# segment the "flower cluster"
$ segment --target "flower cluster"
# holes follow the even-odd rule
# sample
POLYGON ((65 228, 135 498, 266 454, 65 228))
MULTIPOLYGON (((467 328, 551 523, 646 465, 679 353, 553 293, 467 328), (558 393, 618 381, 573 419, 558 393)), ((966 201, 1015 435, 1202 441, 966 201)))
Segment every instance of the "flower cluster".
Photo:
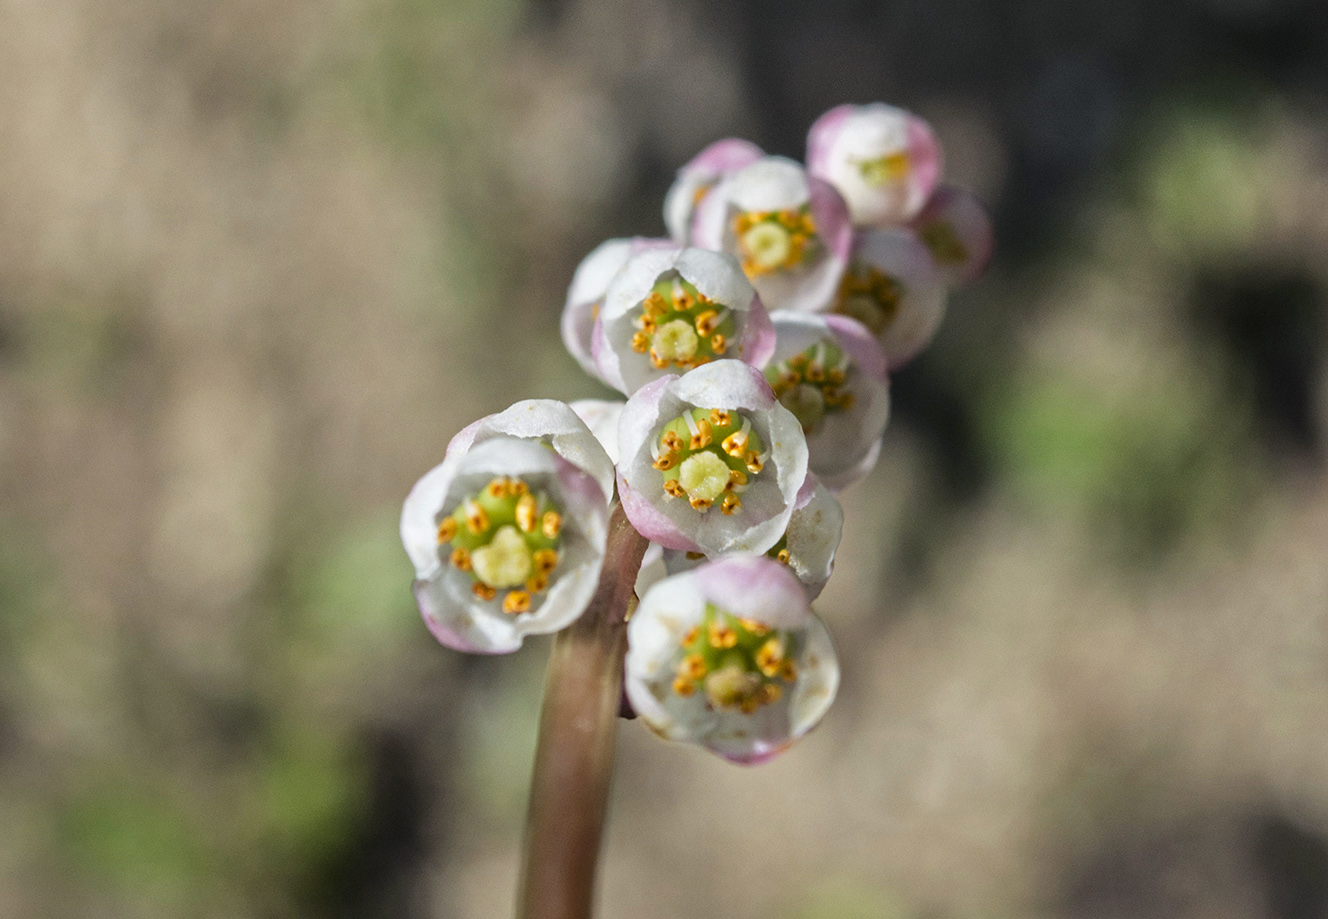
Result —
POLYGON ((624 690, 636 714, 661 736, 698 743, 736 763, 765 761, 815 725, 834 697, 839 669, 826 629, 809 605, 829 579, 845 518, 834 494, 862 479, 875 465, 889 414, 888 376, 931 341, 951 287, 977 278, 990 256, 993 236, 984 209, 970 193, 941 184, 941 147, 925 122, 904 110, 878 104, 834 108, 811 126, 805 165, 734 138, 714 143, 682 168, 664 203, 667 238, 610 239, 591 252, 575 271, 560 324, 567 349, 585 370, 626 397, 626 401, 523 402, 465 428, 450 444, 443 462, 417 483, 403 509, 402 536, 416 570, 416 596, 430 630, 444 644, 467 651, 512 652, 527 635, 557 631, 581 615, 595 590, 604 559, 609 516, 615 499, 636 531, 652 544, 635 585, 641 601, 629 624, 624 690))

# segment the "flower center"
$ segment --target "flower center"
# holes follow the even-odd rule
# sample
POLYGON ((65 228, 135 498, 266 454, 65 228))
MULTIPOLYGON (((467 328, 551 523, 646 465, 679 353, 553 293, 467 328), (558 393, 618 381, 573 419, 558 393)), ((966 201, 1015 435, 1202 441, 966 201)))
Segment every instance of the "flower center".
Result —
POLYGON ((858 160, 854 162, 864 183, 873 187, 879 187, 899 182, 906 178, 911 168, 910 159, 907 150, 899 150, 874 159, 858 160))
POLYGON ((844 273, 833 311, 857 320, 878 336, 894 322, 898 315, 905 291, 903 284, 897 279, 872 266, 858 263, 844 273))
POLYGON ((765 370, 766 377, 779 401, 794 414, 801 424, 805 435, 811 435, 817 430, 826 415, 846 411, 852 408, 854 401, 853 393, 843 388, 853 367, 847 354, 832 341, 824 339, 806 350, 787 359, 771 365, 765 370))
POLYGON ((817 227, 807 205, 797 209, 760 212, 742 212, 733 217, 732 229, 736 238, 744 272, 751 277, 796 267, 814 255, 818 248, 817 227))
POLYGON ((709 362, 725 354, 735 333, 736 323, 730 311, 724 306, 706 297, 679 275, 673 273, 656 282, 650 293, 642 303, 640 316, 633 322, 638 331, 633 334, 631 345, 635 352, 649 355, 652 365, 658 370, 675 366, 686 370, 709 362))
POLYGON ((662 488, 667 498, 686 498, 693 509, 705 514, 717 500, 724 515, 733 515, 741 511, 740 494, 748 488, 749 476, 759 475, 769 457, 747 418, 727 410, 698 408, 692 409, 665 425, 657 443, 652 445, 653 466, 663 474, 662 488))
POLYGON ((502 610, 514 615, 531 610, 533 596, 548 591, 550 575, 560 561, 562 515, 544 492, 532 493, 527 483, 518 478, 499 477, 492 480, 478 493, 464 500, 438 523, 439 545, 451 544, 449 563, 471 575, 473 593, 481 600, 493 600, 503 590, 502 610))
POLYGON ((716 709, 735 709, 746 715, 782 698, 784 685, 796 682, 796 636, 792 633, 773 629, 754 620, 735 617, 708 604, 703 622, 689 631, 684 637, 672 687, 677 695, 688 697, 702 689, 708 705, 716 709))
POLYGON ((959 238, 951 225, 943 221, 936 221, 923 225, 918 232, 918 236, 928 248, 937 263, 948 265, 957 265, 965 263, 969 256, 968 249, 959 238))

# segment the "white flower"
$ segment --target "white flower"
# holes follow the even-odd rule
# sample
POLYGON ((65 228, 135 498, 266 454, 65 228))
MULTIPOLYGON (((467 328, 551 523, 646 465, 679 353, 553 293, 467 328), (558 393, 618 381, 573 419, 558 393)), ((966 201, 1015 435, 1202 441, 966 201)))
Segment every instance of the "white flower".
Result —
POLYGON ((859 480, 872 469, 889 414, 889 397, 884 354, 870 332, 860 323, 842 315, 774 313, 777 341, 775 354, 764 372, 779 401, 799 419, 808 443, 810 469, 831 489, 838 491, 859 480))
POLYGON ((809 132, 807 162, 809 173, 830 183, 843 195, 856 226, 875 226, 903 223, 915 215, 936 186, 942 170, 941 148, 926 122, 905 110, 879 103, 863 106, 843 105, 830 110, 815 122, 809 132))
POLYGON ((622 410, 626 402, 587 399, 570 402, 569 406, 585 424, 601 445, 612 462, 616 464, 618 460, 618 427, 622 410))
POLYGON ((402 541, 416 570, 415 594, 428 628, 440 642, 459 650, 501 654, 516 650, 526 635, 557 631, 574 621, 584 610, 596 588, 605 547, 613 471, 612 463, 589 431, 567 405, 547 400, 530 400, 468 426, 453 439, 442 463, 419 480, 404 503, 401 522, 402 541))
POLYGON ((601 378, 628 396, 652 380, 724 358, 763 367, 773 349, 773 331, 760 299, 734 261, 721 253, 692 248, 641 252, 631 257, 610 283, 595 331, 594 359, 601 378))
POLYGON ((699 744, 734 762, 752 765, 772 758, 816 725, 834 699, 839 679, 838 663, 826 629, 810 609, 803 587, 782 564, 756 556, 731 556, 657 582, 649 589, 628 625, 628 651, 625 666, 625 689, 635 711, 648 726, 665 738, 699 744))
POLYGON ((944 185, 937 189, 921 212, 911 221, 910 226, 929 250, 944 280, 952 286, 974 281, 983 273, 993 253, 994 237, 989 216, 979 200, 964 189, 944 185))
POLYGON ((765 157, 729 175, 701 201, 695 220, 694 243, 736 257, 769 311, 788 309, 807 311, 822 310, 834 293, 847 260, 853 232, 844 200, 829 184, 809 176, 800 164, 783 157, 765 157))
POLYGON ((764 552, 782 536, 807 471, 807 446, 798 420, 777 401, 759 370, 728 360, 705 365, 680 377, 664 377, 634 393, 623 410, 619 430, 619 495, 629 520, 641 534, 667 548, 715 555, 733 551, 764 552))

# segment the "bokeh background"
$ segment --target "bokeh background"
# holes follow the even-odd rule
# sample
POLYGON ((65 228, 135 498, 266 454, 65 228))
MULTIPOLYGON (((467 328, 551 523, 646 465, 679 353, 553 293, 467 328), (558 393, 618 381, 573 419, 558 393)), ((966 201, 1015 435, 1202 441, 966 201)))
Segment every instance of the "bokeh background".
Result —
POLYGON ((839 102, 893 101, 930 118, 947 150, 949 177, 981 194, 996 216, 999 255, 984 282, 956 294, 935 347, 894 379, 895 413, 879 468, 851 493, 838 572, 818 604, 843 653, 844 689, 821 728, 775 764, 742 770, 624 724, 601 891, 604 919, 997 919, 1007 917, 1317 919, 1328 915, 1328 378, 1323 359, 1328 251, 1328 8, 1316 0, 817 0, 117 0, 0 0, 0 915, 16 917, 364 917, 485 919, 509 914, 547 639, 503 659, 469 659, 435 645, 417 618, 395 526, 401 499, 461 425, 521 398, 602 396, 560 349, 556 320, 573 266, 606 236, 662 234, 660 203, 675 169, 710 140, 736 134, 797 158, 813 118, 839 102))

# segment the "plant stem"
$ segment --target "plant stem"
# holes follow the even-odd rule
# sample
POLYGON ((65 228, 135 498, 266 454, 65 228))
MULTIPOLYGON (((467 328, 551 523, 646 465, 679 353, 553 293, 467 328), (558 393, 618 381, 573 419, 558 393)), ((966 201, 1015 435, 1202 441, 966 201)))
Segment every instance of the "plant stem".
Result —
POLYGON ((609 523, 605 559, 598 588, 581 619, 555 636, 548 669, 532 781, 517 906, 517 919, 589 919, 592 912, 596 873, 613 765, 614 743, 621 700, 623 659, 626 647, 626 621, 647 540, 634 530, 620 507, 616 505, 609 523))

